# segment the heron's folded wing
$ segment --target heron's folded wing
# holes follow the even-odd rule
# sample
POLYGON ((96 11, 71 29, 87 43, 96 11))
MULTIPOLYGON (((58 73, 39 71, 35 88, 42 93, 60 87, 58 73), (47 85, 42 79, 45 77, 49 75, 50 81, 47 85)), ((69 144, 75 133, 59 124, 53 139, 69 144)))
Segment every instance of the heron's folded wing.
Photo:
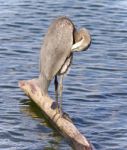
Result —
POLYGON ((44 73, 47 79, 50 80, 54 77, 61 68, 64 63, 66 59, 70 54, 71 52, 71 48, 73 44, 73 32, 74 28, 70 21, 69 21, 65 19, 65 20, 60 21, 56 22, 50 26, 48 31, 44 39, 43 48, 42 46, 41 55, 41 73, 44 73))

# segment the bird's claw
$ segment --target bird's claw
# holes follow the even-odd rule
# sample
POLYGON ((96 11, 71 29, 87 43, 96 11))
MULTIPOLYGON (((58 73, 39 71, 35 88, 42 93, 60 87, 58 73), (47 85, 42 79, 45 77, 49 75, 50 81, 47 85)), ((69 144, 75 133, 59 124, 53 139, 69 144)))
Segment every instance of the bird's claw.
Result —
POLYGON ((63 118, 69 121, 69 122, 73 122, 72 121, 68 114, 64 112, 59 108, 57 108, 57 113, 61 114, 60 115, 60 118, 63 118))
POLYGON ((62 113, 62 117, 70 122, 72 122, 72 121, 68 114, 64 112, 62 113))
POLYGON ((52 109, 56 109, 56 114, 59 114, 61 119, 62 118, 63 118, 69 121, 69 122, 73 122, 72 121, 68 114, 62 111, 62 110, 56 102, 53 102, 51 106, 52 109))
POLYGON ((56 111, 57 114, 60 114, 60 117, 62 117, 63 113, 61 109, 60 110, 59 106, 57 106, 56 111))

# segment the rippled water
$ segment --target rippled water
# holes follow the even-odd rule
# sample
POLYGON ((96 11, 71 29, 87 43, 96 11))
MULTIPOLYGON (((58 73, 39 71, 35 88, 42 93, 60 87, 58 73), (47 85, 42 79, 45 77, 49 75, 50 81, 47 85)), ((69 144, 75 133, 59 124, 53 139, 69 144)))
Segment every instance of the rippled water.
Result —
MULTIPOLYGON (((36 1, 32 0, 1 0, 0 3, 0 107, 0 150, 49 150, 69 150, 71 149, 61 136, 58 135, 44 120, 40 110, 30 101, 18 87, 18 81, 22 79, 29 79, 37 77, 39 73, 38 65, 39 53, 43 37, 49 25, 54 18, 63 15, 69 16, 74 22, 78 28, 85 27, 89 29, 92 36, 92 44, 88 51, 83 53, 76 53, 74 57, 73 64, 70 71, 64 80, 63 107, 66 112, 68 112, 81 132, 91 141, 97 150, 127 150, 127 67, 127 0, 103 1, 88 0, 84 1, 78 0, 77 1, 67 0, 62 1, 58 0, 53 1, 51 0, 44 1, 40 0, 36 1)), ((52 84, 49 91, 51 96, 54 97, 54 89, 52 84)))

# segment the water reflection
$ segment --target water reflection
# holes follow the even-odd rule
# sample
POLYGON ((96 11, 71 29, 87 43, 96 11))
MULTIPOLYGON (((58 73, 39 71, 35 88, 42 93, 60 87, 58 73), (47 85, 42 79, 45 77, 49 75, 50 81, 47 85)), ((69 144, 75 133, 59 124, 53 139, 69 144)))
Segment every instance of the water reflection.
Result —
POLYGON ((22 112, 29 116, 30 117, 31 117, 39 122, 39 125, 36 127, 40 130, 45 131, 40 133, 39 132, 39 136, 43 142, 47 137, 47 135, 51 137, 51 140, 48 141, 47 145, 43 147, 43 150, 58 150, 60 146, 61 143, 65 141, 64 140, 63 137, 60 136, 58 132, 54 129, 51 123, 49 122, 48 121, 43 114, 41 109, 32 101, 28 99, 23 99, 25 100, 21 100, 21 112, 22 112))

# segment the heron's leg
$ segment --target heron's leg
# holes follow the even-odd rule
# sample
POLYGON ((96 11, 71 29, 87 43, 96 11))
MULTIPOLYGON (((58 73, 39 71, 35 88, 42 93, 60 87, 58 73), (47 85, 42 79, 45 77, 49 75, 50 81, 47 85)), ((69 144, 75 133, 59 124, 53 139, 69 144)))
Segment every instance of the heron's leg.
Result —
POLYGON ((58 101, 58 83, 57 76, 56 74, 54 82, 55 88, 55 95, 56 99, 57 109, 57 111, 59 106, 58 101))
POLYGON ((60 100, 60 113, 62 116, 62 98, 63 86, 63 81, 64 75, 61 75, 60 78, 59 88, 60 100))

